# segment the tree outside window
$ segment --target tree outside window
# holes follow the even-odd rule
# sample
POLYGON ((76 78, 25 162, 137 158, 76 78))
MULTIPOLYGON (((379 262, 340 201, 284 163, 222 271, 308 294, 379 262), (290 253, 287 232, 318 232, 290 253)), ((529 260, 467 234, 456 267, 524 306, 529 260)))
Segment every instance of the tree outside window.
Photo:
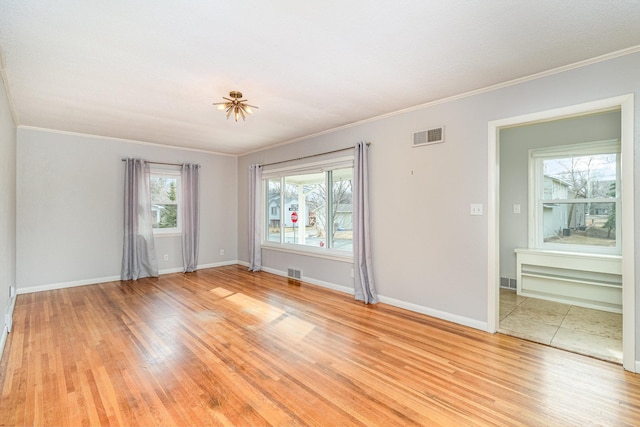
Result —
POLYGON ((179 232, 179 196, 179 176, 175 176, 163 174, 152 173, 150 183, 152 220, 154 231, 167 232, 179 232))
POLYGON ((352 187, 353 167, 346 167, 301 174, 295 174, 265 179, 267 196, 266 201, 267 205, 265 211, 267 215, 266 222, 268 232, 265 237, 265 241, 291 245, 301 245, 324 249, 334 249, 351 252, 353 247, 352 206, 352 187), (282 209, 276 210, 276 206, 282 209))
POLYGON ((537 150, 531 154, 536 160, 536 177, 534 181, 537 188, 532 190, 536 196, 536 221, 533 228, 537 247, 559 250, 616 253, 620 250, 619 237, 620 233, 616 228, 617 205, 621 202, 616 190, 619 177, 619 147, 617 142, 605 141, 601 143, 578 144, 573 146, 537 150))

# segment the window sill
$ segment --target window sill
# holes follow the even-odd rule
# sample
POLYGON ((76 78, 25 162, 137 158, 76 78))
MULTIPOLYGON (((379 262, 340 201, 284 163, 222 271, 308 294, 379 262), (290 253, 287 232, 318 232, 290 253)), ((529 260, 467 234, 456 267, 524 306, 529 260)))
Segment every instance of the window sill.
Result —
POLYGON ((326 259, 348 263, 353 263, 354 259, 352 253, 345 253, 341 251, 333 250, 319 249, 297 245, 287 245, 283 244, 277 245, 275 244, 263 243, 260 248, 280 252, 326 259))
POLYGON ((622 256, 618 254, 597 253, 591 252, 567 251, 532 248, 517 248, 513 250, 517 254, 537 255, 556 256, 570 258, 574 258, 591 259, 595 260, 599 259, 612 260, 621 260, 622 256))
POLYGON ((159 233, 153 232, 154 238, 177 237, 181 236, 181 232, 175 232, 163 233, 159 233))

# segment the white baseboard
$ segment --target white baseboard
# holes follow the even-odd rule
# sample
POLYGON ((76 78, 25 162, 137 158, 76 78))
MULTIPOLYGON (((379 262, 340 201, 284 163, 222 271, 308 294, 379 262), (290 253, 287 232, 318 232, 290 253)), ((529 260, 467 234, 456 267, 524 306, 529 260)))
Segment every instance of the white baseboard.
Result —
POLYGON ((230 260, 232 261, 227 261, 215 263, 205 264, 199 264, 197 268, 200 269, 210 268, 223 267, 221 266, 236 265, 241 263, 237 260, 230 260))
MULTIPOLYGON (((392 298, 379 295, 380 302, 426 315, 484 331, 487 331, 488 323, 453 314, 437 310, 427 307, 399 300, 392 298)), ((305 282, 334 290, 342 292, 347 294, 354 295, 354 288, 347 287, 302 276, 301 280, 305 282)), ((287 277, 286 272, 265 267, 261 267, 263 271, 285 277, 287 277)), ((240 263, 244 265, 249 263, 240 263)))
POLYGON ((2 333, 0 337, 0 360, 1 360, 3 355, 4 349, 8 336, 9 332, 6 325, 2 327, 2 333))
MULTIPOLYGON (((9 326, 5 322, 2 328, 2 333, 0 337, 0 361, 2 358, 4 349, 8 336, 10 332, 9 326)), ((10 298, 8 307, 5 316, 12 318, 16 300, 16 295, 10 298)))
MULTIPOLYGON (((300 280, 304 282, 308 283, 322 287, 353 295, 354 291, 352 288, 323 281, 303 276, 300 280)), ((263 271, 284 277, 288 277, 286 272, 266 267, 262 267, 263 271)))
MULTIPOLYGON (((91 285, 116 281, 120 281, 120 276, 108 276, 106 277, 93 278, 74 281, 47 284, 27 287, 21 287, 17 289, 17 294, 23 294, 68 288, 73 287, 91 285)), ((211 268, 229 265, 234 265, 239 262, 235 260, 216 263, 198 265, 197 269, 211 268)), ((182 267, 159 270, 159 275, 178 273, 183 271, 183 267, 182 267)))
POLYGON ((427 307, 416 304, 403 301, 392 298, 379 295, 379 300, 384 303, 415 312, 427 315, 439 319, 448 321, 465 326, 484 331, 488 330, 488 323, 480 321, 427 307))
POLYGON ((163 275, 175 273, 183 272, 184 268, 182 267, 175 267, 177 268, 172 268, 160 270, 158 271, 159 275, 163 275))
POLYGON ((91 285, 108 282, 116 281, 120 281, 120 276, 106 276, 108 277, 93 278, 74 281, 55 283, 40 285, 25 287, 17 287, 17 294, 25 294, 53 290, 61 289, 80 286, 91 285))
MULTIPOLYGON (((197 266, 197 270, 205 269, 208 268, 212 268, 230 265, 235 265, 239 263, 235 260, 230 261, 220 262, 218 263, 200 264, 197 266)), ((183 272, 184 268, 182 267, 177 267, 175 268, 166 269, 162 270, 159 270, 159 275, 162 275, 175 273, 179 273, 183 272)))

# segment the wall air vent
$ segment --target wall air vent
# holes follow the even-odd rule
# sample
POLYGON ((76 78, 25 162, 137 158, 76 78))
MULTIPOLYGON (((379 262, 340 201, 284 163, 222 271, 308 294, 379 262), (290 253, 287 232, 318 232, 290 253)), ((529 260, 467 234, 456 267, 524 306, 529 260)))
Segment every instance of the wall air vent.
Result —
POLYGON ((415 147, 444 142, 444 128, 442 125, 441 127, 433 128, 425 130, 419 131, 413 133, 413 141, 412 146, 415 147))

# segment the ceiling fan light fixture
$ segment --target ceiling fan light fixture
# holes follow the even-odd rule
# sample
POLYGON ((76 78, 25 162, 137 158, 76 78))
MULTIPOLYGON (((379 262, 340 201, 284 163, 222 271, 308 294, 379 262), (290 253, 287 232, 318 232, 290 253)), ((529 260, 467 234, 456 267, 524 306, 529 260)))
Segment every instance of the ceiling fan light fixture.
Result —
POLYGON ((224 102, 216 103, 212 104, 217 106, 218 110, 225 111, 227 120, 232 113, 236 122, 240 116, 245 122, 246 114, 253 114, 253 108, 257 108, 259 107, 247 104, 248 99, 242 99, 243 94, 239 91, 231 91, 229 94, 229 98, 223 96, 224 102))

